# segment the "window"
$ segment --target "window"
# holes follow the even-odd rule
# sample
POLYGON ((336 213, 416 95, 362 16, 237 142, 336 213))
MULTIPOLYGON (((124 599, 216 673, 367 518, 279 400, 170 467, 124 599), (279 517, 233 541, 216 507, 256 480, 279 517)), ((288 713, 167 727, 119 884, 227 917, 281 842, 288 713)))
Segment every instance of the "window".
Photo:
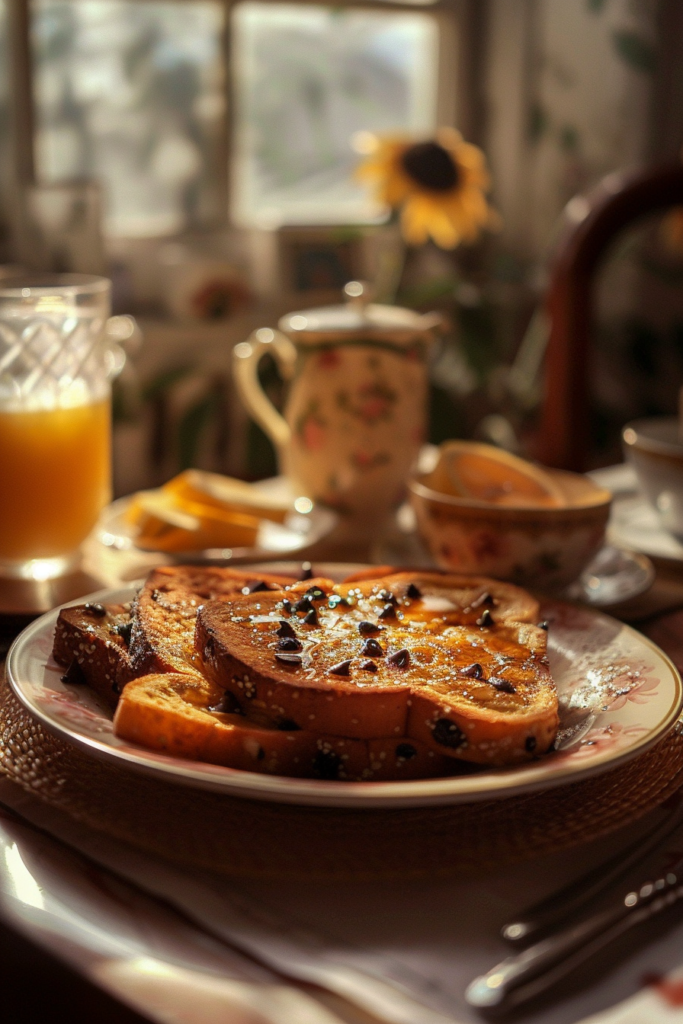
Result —
POLYGON ((438 30, 430 15, 245 1, 235 9, 232 20, 234 89, 236 104, 233 213, 238 222, 263 225, 366 222, 376 220, 379 212, 351 177, 358 158, 352 143, 364 132, 428 132, 435 127, 438 30))
POLYGON ((181 3, 120 0, 35 0, 33 7, 34 96, 37 114, 36 163, 39 180, 50 183, 85 177, 97 178, 104 184, 107 203, 105 230, 113 236, 164 236, 207 223, 222 215, 224 171, 220 164, 225 155, 222 136, 225 113, 223 61, 221 47, 225 12, 222 4, 206 2, 181 3))
POLYGON ((223 225, 230 219, 242 226, 375 223, 382 215, 351 176, 359 155, 353 148, 363 132, 430 132, 437 123, 438 61, 441 33, 439 17, 424 8, 431 0, 386 2, 386 8, 229 0, 24 0, 30 9, 36 135, 34 149, 37 180, 45 185, 91 178, 103 183, 106 235, 124 238, 162 237, 223 225))

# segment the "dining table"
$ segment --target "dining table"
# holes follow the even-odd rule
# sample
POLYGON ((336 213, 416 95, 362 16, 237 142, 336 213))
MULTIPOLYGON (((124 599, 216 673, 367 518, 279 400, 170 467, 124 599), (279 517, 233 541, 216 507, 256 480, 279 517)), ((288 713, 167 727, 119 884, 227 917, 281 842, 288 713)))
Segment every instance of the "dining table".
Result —
MULTIPOLYGON (((6 1019, 29 1022, 53 1018, 123 1024, 145 1021, 165 1024, 474 1024, 490 1017, 465 999, 469 984, 516 951, 501 935, 501 927, 530 906, 569 884, 640 847, 650 849, 583 905, 582 915, 606 911, 649 880, 669 877, 683 859, 683 822, 678 775, 669 785, 665 801, 640 802, 638 812, 615 829, 597 827, 572 845, 545 843, 543 848, 449 870, 448 862, 421 874, 298 876, 294 873, 238 874, 185 865, 96 827, 41 796, 39 763, 29 784, 19 785, 8 764, 30 754, 35 738, 26 730, 18 735, 0 734, 0 975, 6 1019)), ((605 944, 545 991, 511 1009, 503 1018, 533 1024, 651 1024, 683 1021, 683 899, 672 904, 605 944)), ((655 572, 650 588, 605 610, 659 646, 683 674, 683 561, 651 556, 655 572)), ((151 566, 148 554, 117 564, 95 546, 89 550, 74 589, 132 581, 151 566)), ((0 660, 36 614, 0 597, 0 660)), ((400 550, 400 530, 394 524, 382 542, 341 551, 345 561, 384 563, 400 550)), ((404 562, 428 564, 428 558, 404 528, 404 562)), ((323 541, 305 555, 313 563, 340 557, 340 551, 323 541)), ((48 603, 77 597, 66 589, 43 598, 48 603)), ((406 830, 417 828, 415 817, 406 812, 406 830)))

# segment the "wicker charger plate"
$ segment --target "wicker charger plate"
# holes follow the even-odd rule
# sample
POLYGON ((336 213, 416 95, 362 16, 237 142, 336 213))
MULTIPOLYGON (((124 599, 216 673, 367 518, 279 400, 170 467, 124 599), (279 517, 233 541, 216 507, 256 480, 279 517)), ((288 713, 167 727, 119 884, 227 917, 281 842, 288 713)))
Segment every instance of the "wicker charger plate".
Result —
POLYGON ((408 877, 492 866, 558 850, 595 839, 642 817, 683 785, 683 723, 679 722, 666 737, 639 757, 604 774, 559 789, 479 803, 390 810, 353 810, 254 802, 221 794, 174 786, 95 759, 44 729, 18 702, 4 679, 0 685, 0 769, 33 795, 95 829, 176 862, 242 876, 319 879, 408 877))

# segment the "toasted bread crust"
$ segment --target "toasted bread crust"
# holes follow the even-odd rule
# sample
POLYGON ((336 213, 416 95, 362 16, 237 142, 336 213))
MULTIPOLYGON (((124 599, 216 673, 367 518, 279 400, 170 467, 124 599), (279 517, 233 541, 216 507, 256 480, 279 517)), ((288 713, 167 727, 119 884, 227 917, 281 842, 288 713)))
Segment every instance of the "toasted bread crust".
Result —
MULTIPOLYGON (((417 569, 412 571, 394 571, 387 573, 372 573, 369 569, 349 576, 339 588, 341 592, 351 588, 350 584, 357 583, 363 594, 369 596, 382 590, 395 591, 397 596, 403 595, 411 584, 422 590, 435 592, 444 591, 456 607, 466 609, 488 592, 495 603, 489 605, 493 621, 537 622, 540 614, 539 602, 529 592, 513 584, 486 577, 458 574, 445 571, 434 571, 417 569)), ((466 615, 459 621, 474 622, 479 615, 482 604, 474 608, 476 615, 466 615)))
POLYGON ((59 614, 55 630, 53 653, 55 661, 66 668, 77 664, 83 682, 87 683, 111 708, 117 707, 118 695, 133 675, 125 634, 130 624, 130 605, 80 605, 62 609, 59 614))
POLYGON ((219 567, 189 566, 161 567, 150 574, 134 602, 130 654, 133 673, 137 676, 152 672, 182 672, 194 666, 194 628, 197 609, 204 602, 223 599, 241 593, 242 589, 262 580, 268 588, 278 588, 294 581, 288 576, 245 572, 219 567))
POLYGON ((486 579, 425 574, 395 574, 387 579, 331 588, 316 580, 290 588, 290 592, 245 596, 204 606, 198 614, 195 645, 207 676, 246 704, 248 714, 265 716, 265 721, 293 720, 303 729, 356 738, 415 736, 449 757, 485 764, 507 764, 529 759, 549 748, 558 726, 557 698, 547 665, 545 631, 527 622, 510 621, 510 614, 538 615, 537 603, 522 591, 486 579), (277 631, 284 620, 301 653, 283 654, 277 631), (291 609, 291 599, 309 592, 314 595, 315 621, 306 621, 307 608, 291 609), (369 645, 361 623, 367 623, 377 648, 369 645), (340 598, 353 604, 329 607, 340 598), (400 651, 407 651, 406 664, 401 664, 400 651))
POLYGON ((422 742, 405 738, 361 740, 322 735, 304 730, 280 730, 256 725, 237 714, 209 711, 210 707, 220 704, 224 690, 196 674, 167 673, 147 675, 131 682, 120 699, 114 721, 116 736, 174 756, 227 766, 235 769, 297 777, 368 781, 426 778, 449 773, 449 760, 422 742))

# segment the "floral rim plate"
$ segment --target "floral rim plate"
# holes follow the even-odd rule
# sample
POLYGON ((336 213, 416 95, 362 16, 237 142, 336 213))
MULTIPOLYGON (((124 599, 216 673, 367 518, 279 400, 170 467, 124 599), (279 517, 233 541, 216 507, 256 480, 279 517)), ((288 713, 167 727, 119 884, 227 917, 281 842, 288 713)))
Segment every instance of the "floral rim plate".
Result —
MULTIPOLYGON (((264 520, 259 528, 256 545, 252 547, 242 547, 174 552, 165 556, 175 562, 191 562, 209 561, 215 564, 257 559, 285 557, 301 551, 329 535, 338 522, 338 515, 331 510, 314 504, 307 512, 298 512, 293 508, 282 524, 264 520)), ((135 542, 135 528, 127 521, 126 514, 133 500, 132 495, 115 500, 105 509, 96 528, 97 539, 106 547, 120 551, 133 551, 148 554, 150 549, 138 548, 135 542)))
MULTIPOLYGON (((560 728, 557 750, 523 766, 496 770, 486 769, 443 778, 401 782, 334 782, 270 776, 169 757, 128 744, 113 734, 111 715, 88 689, 61 683, 62 670, 50 657, 57 609, 34 621, 15 641, 7 661, 8 679, 19 700, 48 728, 96 756, 169 781, 246 798, 285 803, 367 808, 448 804, 500 798, 571 783, 609 769, 643 752, 670 731, 681 711, 683 696, 681 677, 669 658, 651 641, 628 626, 600 612, 560 602, 546 602, 542 614, 549 623, 549 658, 560 697, 560 728)), ((126 602, 134 596, 133 586, 99 592, 90 599, 108 602, 126 602)), ((317 563, 315 574, 341 579, 359 567, 317 563)), ((294 563, 272 563, 269 570, 297 572, 294 563)))

